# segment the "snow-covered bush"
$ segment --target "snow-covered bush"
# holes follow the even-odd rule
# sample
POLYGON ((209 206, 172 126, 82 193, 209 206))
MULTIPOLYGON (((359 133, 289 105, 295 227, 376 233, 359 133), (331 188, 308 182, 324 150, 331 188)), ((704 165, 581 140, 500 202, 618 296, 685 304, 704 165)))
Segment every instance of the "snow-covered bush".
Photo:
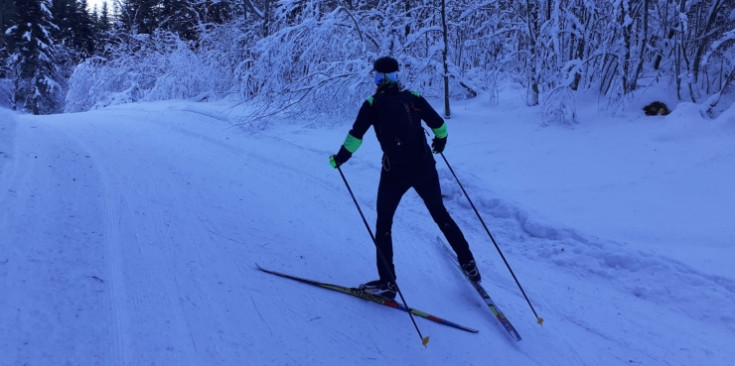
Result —
POLYGON ((0 107, 11 107, 13 98, 13 80, 9 79, 0 79, 0 107))
POLYGON ((577 116, 575 99, 571 89, 568 87, 558 87, 545 94, 543 105, 543 118, 542 125, 549 125, 553 124, 570 126, 578 123, 577 116))
POLYGON ((288 15, 290 11, 283 10, 275 22, 278 29, 272 34, 257 41, 248 52, 248 57, 241 62, 236 73, 243 98, 257 102, 261 107, 258 114, 268 114, 284 112, 294 115, 307 111, 311 113, 335 113, 346 107, 351 111, 359 106, 360 101, 366 97, 365 92, 373 88, 370 77, 371 61, 376 58, 376 53, 368 51, 360 32, 349 23, 349 15, 345 9, 341 8, 320 16, 319 2, 309 2, 301 10, 304 17, 297 22, 288 15))
POLYGON ((202 57, 206 52, 192 50, 191 44, 183 41, 177 36, 171 33, 163 32, 152 36, 144 35, 134 35, 110 50, 108 57, 93 57, 78 65, 71 76, 66 101, 66 111, 71 112, 99 108, 115 104, 132 102, 191 98, 209 94, 221 96, 229 90, 232 77, 232 69, 227 66, 226 58, 202 57))
MULTIPOLYGON (((400 63, 399 77, 406 87, 430 97, 441 98, 444 92, 441 52, 443 48, 436 7, 415 7, 409 17, 403 3, 384 2, 378 7, 357 3, 352 6, 336 6, 330 1, 311 1, 307 2, 282 2, 274 12, 275 19, 270 26, 273 32, 259 39, 247 52, 248 56, 240 64, 236 73, 243 99, 254 101, 261 106, 254 117, 258 119, 275 114, 295 116, 328 114, 353 115, 364 99, 375 91, 371 77, 372 62, 382 56, 394 56, 400 63)), ((450 64, 450 94, 455 97, 471 97, 477 94, 472 81, 463 78, 463 70, 450 64)))

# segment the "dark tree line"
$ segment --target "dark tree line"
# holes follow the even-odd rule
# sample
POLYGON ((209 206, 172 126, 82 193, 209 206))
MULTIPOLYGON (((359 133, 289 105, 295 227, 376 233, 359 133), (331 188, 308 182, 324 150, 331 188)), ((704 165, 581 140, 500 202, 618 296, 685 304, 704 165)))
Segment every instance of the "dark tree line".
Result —
POLYGON ((62 108, 65 84, 74 66, 96 52, 101 43, 99 35, 109 29, 109 25, 104 21, 109 20, 108 8, 102 8, 100 15, 88 12, 86 0, 1 0, 0 27, 2 31, 0 38, 0 78, 6 81, 5 95, 9 100, 2 101, 2 105, 9 105, 15 109, 23 109, 36 114, 57 112, 62 108))
POLYGON ((105 54, 109 45, 119 44, 133 34, 149 34, 162 31, 172 32, 185 40, 196 41, 201 25, 207 23, 222 24, 231 18, 229 2, 213 0, 109 0, 116 6, 112 10, 107 2, 99 9, 90 10, 86 0, 0 0, 0 79, 5 83, 1 87, 0 98, 5 97, 0 104, 29 111, 36 114, 60 112, 63 108, 66 83, 76 65, 92 56, 105 54))

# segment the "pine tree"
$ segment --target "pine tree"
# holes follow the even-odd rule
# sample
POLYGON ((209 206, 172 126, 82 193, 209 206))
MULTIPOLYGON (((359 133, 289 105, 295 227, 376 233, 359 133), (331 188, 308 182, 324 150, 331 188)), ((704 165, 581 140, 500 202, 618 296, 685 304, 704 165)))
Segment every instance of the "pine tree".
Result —
POLYGON ((110 35, 113 25, 112 15, 107 2, 103 2, 101 9, 95 9, 95 13, 92 18, 93 23, 92 27, 93 31, 93 37, 95 54, 101 54, 109 43, 110 35))
POLYGON ((17 13, 15 9, 15 4, 13 0, 0 0, 0 106, 9 106, 12 100, 12 89, 9 82, 9 67, 8 69, 9 52, 6 31, 8 29, 13 25, 17 23, 17 13))
POLYGON ((18 22, 16 20, 17 14, 14 0, 0 0, 0 49, 7 47, 5 31, 18 22))
POLYGON ((120 16, 121 25, 124 30, 131 34, 152 34, 159 28, 160 22, 160 0, 124 0, 122 6, 120 16))
POLYGON ((112 26, 112 21, 109 7, 107 2, 104 2, 98 18, 96 24, 96 28, 98 33, 105 33, 111 30, 112 26))
POLYGON ((227 1, 207 0, 200 0, 194 3, 202 23, 206 23, 223 24, 232 20, 235 12, 234 4, 227 1))
POLYGON ((56 59, 55 49, 50 35, 56 27, 52 20, 51 5, 49 0, 25 0, 16 2, 18 14, 18 23, 8 31, 8 41, 10 76, 14 81, 14 94, 13 109, 20 107, 35 114, 56 112, 60 107, 57 93, 60 89, 56 59))
POLYGON ((17 23, 17 14, 14 0, 0 0, 0 79, 6 78, 7 70, 6 64, 5 62, 9 57, 6 31, 12 26, 17 23))
POLYGON ((84 58, 85 58, 93 54, 95 49, 95 42, 94 25, 92 16, 88 10, 88 5, 87 0, 83 0, 75 1, 74 2, 74 18, 76 23, 73 27, 74 31, 73 48, 84 58))
POLYGON ((198 31, 199 17, 195 10, 191 0, 161 0, 161 6, 160 19, 162 28, 179 35, 182 39, 189 40, 196 40, 198 37, 198 31))

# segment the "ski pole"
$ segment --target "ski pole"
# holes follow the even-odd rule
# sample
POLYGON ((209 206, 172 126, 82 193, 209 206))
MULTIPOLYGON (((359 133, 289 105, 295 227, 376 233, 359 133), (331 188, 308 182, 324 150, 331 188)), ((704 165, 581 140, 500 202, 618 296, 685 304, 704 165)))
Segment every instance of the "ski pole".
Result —
MULTIPOLYGON (((403 305, 407 308, 410 308, 407 303, 404 296, 397 283, 395 275, 391 269, 387 259, 378 245, 375 237, 352 190, 344 174, 338 165, 337 168, 353 201, 372 240, 377 250, 378 255, 383 265, 391 275, 391 281, 395 284, 397 292, 399 295, 403 305)), ((429 336, 424 337, 421 332, 414 318, 413 314, 409 312, 408 314, 422 342, 422 345, 426 347, 429 341, 429 336)))
POLYGON ((539 317, 519 281, 500 248, 481 216, 479 212, 473 203, 465 189, 446 158, 442 152, 440 154, 468 201, 474 211, 498 252, 524 297, 536 318, 539 325, 543 325, 543 318, 539 317))

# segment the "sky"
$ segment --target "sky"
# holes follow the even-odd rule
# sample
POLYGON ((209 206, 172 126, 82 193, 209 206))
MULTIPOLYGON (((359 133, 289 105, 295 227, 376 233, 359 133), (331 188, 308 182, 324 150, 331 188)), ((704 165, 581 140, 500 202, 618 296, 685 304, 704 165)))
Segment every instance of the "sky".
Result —
POLYGON ((108 8, 109 6, 111 10, 112 3, 113 4, 111 0, 87 0, 88 6, 90 9, 94 9, 95 4, 99 10, 100 9, 101 11, 104 2, 107 2, 108 4, 108 8))
MULTIPOLYGON (((577 96, 578 125, 544 125, 538 109, 524 106, 522 90, 505 86, 496 105, 485 94, 469 101, 454 101, 445 155, 544 323, 540 326, 443 159, 436 159, 446 206, 470 242, 487 290, 523 338, 512 341, 452 262, 437 245, 440 232, 413 190, 404 195, 394 221, 393 234, 398 282, 408 305, 480 331, 476 335, 418 318, 415 324, 430 340, 425 348, 407 313, 260 272, 256 266, 350 287, 376 278, 374 246, 340 175, 328 164, 349 131, 350 120, 315 129, 313 120, 272 120, 255 128, 241 122, 252 111, 246 103, 173 101, 114 105, 88 112, 35 116, 0 109, 0 306, 0 366, 68 364, 91 365, 243 365, 370 365, 387 363, 410 365, 688 365, 734 366, 735 318, 730 311, 735 297, 735 238, 732 228, 735 109, 731 108, 714 120, 703 119, 698 104, 673 103, 671 115, 647 117, 641 111, 642 104, 666 94, 650 88, 611 113, 597 97, 577 96)), ((381 165, 379 145, 370 131, 359 149, 341 169, 369 223, 375 223, 375 197, 381 165)))

